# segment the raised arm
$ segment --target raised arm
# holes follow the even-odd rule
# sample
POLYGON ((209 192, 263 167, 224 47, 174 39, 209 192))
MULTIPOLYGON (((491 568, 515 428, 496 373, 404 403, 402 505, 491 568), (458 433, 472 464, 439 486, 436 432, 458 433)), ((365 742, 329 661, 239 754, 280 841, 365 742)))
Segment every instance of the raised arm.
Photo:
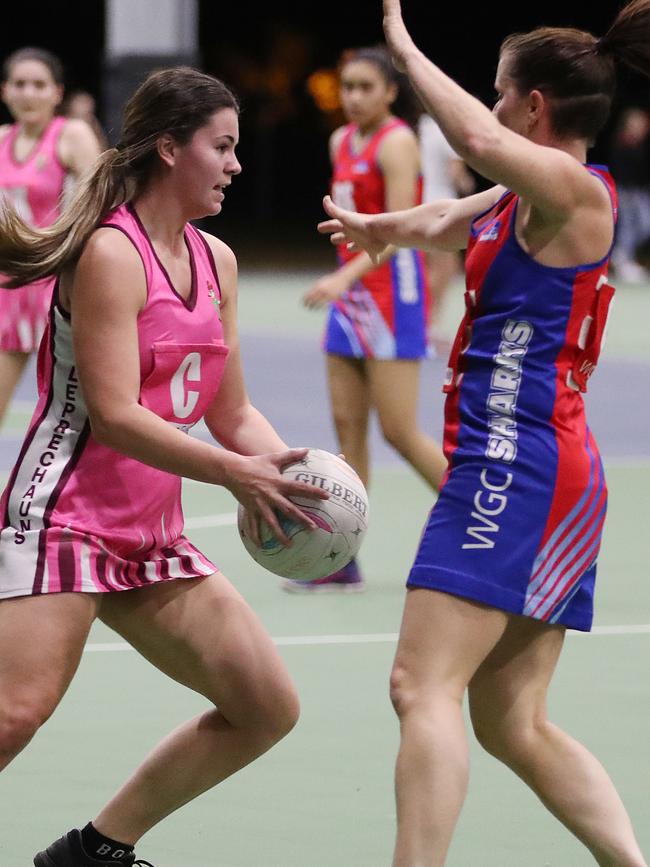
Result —
MULTIPOLYGON (((505 127, 490 110, 446 75, 416 47, 403 22, 399 0, 384 0, 384 29, 388 46, 398 68, 405 71, 428 112, 433 116, 456 153, 471 167, 494 182, 514 191, 549 218, 562 220, 578 206, 592 203, 598 209, 604 204, 602 184, 585 171, 578 159, 560 149, 542 146, 505 127)), ((539 109, 545 96, 536 90, 532 101, 537 100, 539 109)))

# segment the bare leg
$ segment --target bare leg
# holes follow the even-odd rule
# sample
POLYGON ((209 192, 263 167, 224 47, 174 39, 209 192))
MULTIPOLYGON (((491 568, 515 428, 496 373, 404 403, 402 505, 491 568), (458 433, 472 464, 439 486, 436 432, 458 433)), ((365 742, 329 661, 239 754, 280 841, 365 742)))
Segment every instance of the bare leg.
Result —
POLYGON ((288 733, 298 719, 297 695, 276 649, 254 613, 220 573, 205 579, 189 579, 106 597, 100 616, 164 673, 207 697, 217 706, 176 729, 154 749, 93 822, 100 832, 120 842, 135 844, 140 837, 164 817, 255 759, 288 733))
POLYGON ((587 846, 602 867, 645 867, 646 863, 636 841, 630 820, 618 794, 603 767, 585 748, 551 723, 547 717, 546 702, 547 690, 563 644, 564 630, 522 618, 513 618, 503 638, 478 671, 469 687, 470 707, 476 735, 486 749, 514 770, 535 792, 550 811, 587 846))
POLYGON ((420 361, 401 360, 367 360, 367 366, 372 404, 376 407, 384 437, 411 465, 434 490, 438 491, 448 464, 439 445, 420 429, 417 414, 419 394, 420 361))
POLYGON ((37 730, 49 717, 65 692, 78 666, 86 639, 97 609, 97 598, 90 594, 63 593, 50 596, 24 597, 0 601, 0 769, 4 768, 29 742, 37 730))
POLYGON ((356 471, 367 488, 369 480, 368 424, 370 405, 369 388, 363 360, 328 354, 327 359, 328 381, 333 418, 340 448, 347 461, 356 471))
POLYGON ((30 357, 29 354, 15 351, 6 351, 0 350, 0 424, 2 423, 12 398, 30 357))
POLYGON ((504 632, 508 617, 505 613, 436 591, 415 589, 408 592, 391 682, 391 696, 400 721, 401 741, 396 767, 397 835, 393 867, 439 867, 443 864, 466 792, 468 777, 468 754, 462 708, 467 683, 504 632))

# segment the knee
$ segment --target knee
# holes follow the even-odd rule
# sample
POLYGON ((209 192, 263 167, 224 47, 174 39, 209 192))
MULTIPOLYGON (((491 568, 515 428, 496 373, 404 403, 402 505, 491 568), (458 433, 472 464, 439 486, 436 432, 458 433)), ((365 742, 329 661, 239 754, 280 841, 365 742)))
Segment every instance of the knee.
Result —
POLYGON ((546 724, 546 720, 532 719, 525 721, 518 719, 507 721, 503 719, 496 721, 492 719, 488 722, 473 714, 471 714, 472 724, 477 741, 484 750, 508 766, 513 768, 527 766, 536 753, 539 742, 539 738, 543 736, 546 724))
POLYGON ((366 417, 358 416, 345 412, 335 410, 333 417, 335 427, 339 438, 342 442, 359 441, 365 440, 366 434, 366 417))
POLYGON ((23 749, 30 741, 36 732, 50 716, 52 711, 51 703, 44 701, 42 697, 12 696, 5 696, 0 707, 0 752, 5 758, 11 758, 23 749))
POLYGON ((407 669, 402 665, 396 662, 391 672, 389 684, 389 694, 391 703, 398 718, 401 720, 412 710, 416 703, 418 694, 407 669))
POLYGON ((387 444, 404 456, 409 453, 415 429, 403 424, 402 421, 380 419, 380 424, 383 437, 387 444))
POLYGON ((234 725, 251 730, 267 748, 283 739, 297 724, 300 714, 300 706, 297 692, 291 683, 280 684, 275 683, 261 695, 249 705, 239 722, 233 722, 234 725))
POLYGON ((268 720, 267 728, 270 732, 274 742, 281 740, 293 729, 299 720, 300 712, 300 704, 296 689, 291 685, 287 685, 283 690, 273 695, 273 707, 268 720))

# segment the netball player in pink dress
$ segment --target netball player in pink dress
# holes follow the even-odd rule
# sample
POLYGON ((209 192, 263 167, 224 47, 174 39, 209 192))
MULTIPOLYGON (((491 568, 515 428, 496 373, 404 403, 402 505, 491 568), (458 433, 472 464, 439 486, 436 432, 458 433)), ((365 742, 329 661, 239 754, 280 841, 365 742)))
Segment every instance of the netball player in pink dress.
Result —
POLYGON ((35 867, 130 867, 136 863, 133 846, 152 825, 265 752, 294 726, 298 712, 296 692, 274 644, 248 605, 212 563, 183 535, 181 476, 227 487, 247 510, 248 532, 258 539, 258 520, 263 517, 286 543, 277 514, 314 526, 287 496, 302 493, 327 498, 310 485, 283 481, 281 467, 303 457, 306 449, 289 450, 267 420, 249 402, 243 382, 236 322, 236 260, 226 244, 192 227, 189 221, 220 212, 227 189, 237 173, 238 105, 223 82, 183 66, 152 74, 126 105, 121 143, 104 153, 59 220, 46 232, 31 228, 9 211, 1 217, 2 251, 0 267, 17 285, 54 274, 56 284, 38 364, 39 402, 1 503, 0 569, 0 764, 7 765, 56 707, 76 669, 93 619, 100 618, 166 674, 206 697, 211 707, 170 734, 150 755, 91 824, 71 831, 35 856, 35 867), (202 417, 221 448, 189 436, 186 431, 202 417))
MULTIPOLYGON (((445 393, 445 452, 450 463, 440 494, 427 520, 407 583, 408 590, 391 682, 391 696, 400 721, 401 743, 396 767, 397 833, 393 867, 442 867, 467 788, 469 765, 462 704, 467 695, 473 728, 482 746, 514 770, 603 867, 647 867, 626 811, 606 771, 591 754, 547 718, 547 693, 568 628, 588 631, 592 625, 595 575, 607 500, 602 462, 585 417, 583 393, 597 364, 613 290, 606 280, 617 218, 616 190, 606 167, 587 164, 587 151, 606 121, 615 90, 615 58, 650 75, 650 1, 636 0, 624 7, 603 39, 577 29, 544 27, 507 37, 502 44, 495 83, 498 98, 493 114, 417 50, 402 21, 399 0, 384 0, 384 30, 397 67, 406 70, 423 102, 459 156, 496 186, 462 200, 442 200, 395 214, 359 215, 325 202, 332 219, 321 224, 337 243, 349 243, 375 258, 387 244, 466 250, 466 311, 451 354, 445 393)), ((531 864, 530 852, 523 851, 518 861, 531 864)))
MULTIPOLYGON (((60 61, 48 51, 36 48, 24 48, 15 52, 4 61, 2 99, 16 122, 0 127, 0 194, 6 198, 25 221, 35 227, 49 226, 60 215, 64 194, 94 162, 100 150, 98 141, 87 123, 54 116, 63 95, 63 70, 60 61)), ((37 350, 44 330, 54 281, 48 277, 11 292, 0 291, 0 422, 3 417, 30 355, 37 350)))

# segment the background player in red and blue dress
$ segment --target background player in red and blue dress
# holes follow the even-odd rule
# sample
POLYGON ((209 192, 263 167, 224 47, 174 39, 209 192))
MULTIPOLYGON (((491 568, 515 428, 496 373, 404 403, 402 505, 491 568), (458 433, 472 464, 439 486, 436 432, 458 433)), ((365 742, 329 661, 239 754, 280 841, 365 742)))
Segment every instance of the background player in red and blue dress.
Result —
POLYGON ((495 85, 498 99, 492 114, 417 50, 402 21, 399 0, 384 0, 384 29, 397 67, 404 69, 455 151, 474 169, 497 185, 467 199, 440 201, 396 214, 365 216, 342 211, 326 199, 326 210, 334 219, 321 224, 336 243, 349 242, 377 257, 386 244, 467 249, 466 312, 452 350, 446 386, 445 449, 449 464, 446 480, 425 528, 408 581, 408 593, 391 683, 393 701, 402 727, 396 774, 398 831, 393 867, 438 867, 443 864, 467 787, 468 763, 462 704, 467 691, 475 734, 485 748, 512 768, 603 866, 646 867, 628 816, 609 777, 595 758, 547 719, 546 693, 562 648, 566 628, 591 629, 594 582, 607 496, 600 456, 585 419, 582 393, 596 365, 613 290, 606 280, 617 215, 616 190, 606 167, 586 164, 586 152, 607 119, 615 87, 615 58, 650 74, 650 1, 632 0, 601 40, 579 29, 545 27, 508 37, 502 44, 495 85))
MULTIPOLYGON (((44 49, 27 47, 17 50, 6 59, 3 66, 2 99, 16 122, 0 127, 0 194, 6 197, 24 220, 35 227, 45 227, 54 222, 61 212, 64 195, 93 163, 100 151, 99 143, 89 125, 80 119, 68 120, 55 114, 63 96, 63 67, 57 57, 44 49)), ((31 354, 37 350, 46 325, 54 280, 49 277, 9 292, 0 289, 0 422, 31 354)))
MULTIPOLYGON (((343 244, 337 249, 339 268, 318 281, 305 296, 305 305, 315 308, 330 303, 324 346, 327 356, 328 383, 332 412, 340 449, 367 486, 369 479, 368 427, 370 410, 376 410, 384 437, 434 489, 438 488, 446 465, 440 447, 419 428, 417 415, 420 363, 428 354, 428 326, 431 301, 423 252, 412 249, 389 250, 378 266, 363 252, 351 252, 343 244)), ((334 131, 329 142, 333 168, 332 197, 340 206, 356 211, 376 213, 406 208, 421 202, 422 186, 418 140, 412 128, 392 112, 399 93, 398 77, 384 46, 355 49, 345 54, 340 67, 340 92, 343 111, 349 123, 334 131)), ((314 582, 283 582, 286 589, 304 592, 322 589, 359 590, 363 584, 355 560, 337 574, 314 582)))

